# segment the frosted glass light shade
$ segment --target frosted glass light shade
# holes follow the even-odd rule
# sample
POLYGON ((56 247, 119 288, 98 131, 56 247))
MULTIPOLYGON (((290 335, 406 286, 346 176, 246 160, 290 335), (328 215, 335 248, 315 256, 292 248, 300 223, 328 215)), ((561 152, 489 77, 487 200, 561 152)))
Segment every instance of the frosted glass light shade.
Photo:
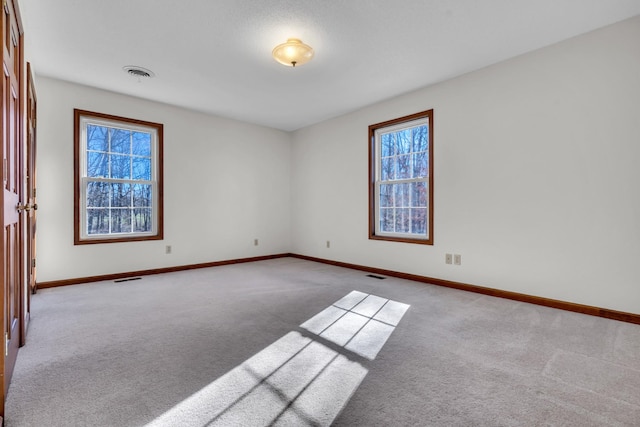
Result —
POLYGON ((273 49, 272 54, 275 60, 284 65, 294 67, 304 64, 312 59, 314 52, 312 48, 298 39, 290 38, 284 43, 277 46, 273 49))

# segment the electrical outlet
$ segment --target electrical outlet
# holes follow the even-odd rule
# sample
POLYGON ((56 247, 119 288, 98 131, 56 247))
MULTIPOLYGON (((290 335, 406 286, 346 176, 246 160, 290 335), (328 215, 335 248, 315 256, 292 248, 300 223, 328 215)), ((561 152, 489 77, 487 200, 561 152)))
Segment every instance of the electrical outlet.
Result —
POLYGON ((326 242, 326 248, 330 248, 330 242, 328 239, 326 242))
POLYGON ((171 245, 166 245, 165 249, 165 253, 167 254, 171 254, 172 253, 172 249, 171 245))
POLYGON ((452 254, 446 254, 445 257, 445 263, 448 264, 452 264, 452 254))
POLYGON ((259 241, 256 237, 256 239, 254 239, 254 246, 258 246, 259 245, 259 241))
POLYGON ((461 265, 461 255, 459 254, 455 254, 454 257, 454 265, 461 265))

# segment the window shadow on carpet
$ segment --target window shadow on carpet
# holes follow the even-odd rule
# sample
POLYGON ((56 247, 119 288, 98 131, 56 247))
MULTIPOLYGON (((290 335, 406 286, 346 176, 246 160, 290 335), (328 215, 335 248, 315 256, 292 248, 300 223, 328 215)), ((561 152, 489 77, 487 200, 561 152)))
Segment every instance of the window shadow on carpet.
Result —
POLYGON ((147 427, 184 425, 195 426, 233 425, 267 426, 288 425, 328 426, 340 413, 369 371, 359 360, 363 357, 369 360, 374 360, 408 309, 409 305, 357 291, 352 292, 302 324, 301 328, 321 338, 317 340, 295 331, 290 332, 252 357, 149 423, 147 427), (325 340, 335 344, 340 352, 320 342, 325 340))

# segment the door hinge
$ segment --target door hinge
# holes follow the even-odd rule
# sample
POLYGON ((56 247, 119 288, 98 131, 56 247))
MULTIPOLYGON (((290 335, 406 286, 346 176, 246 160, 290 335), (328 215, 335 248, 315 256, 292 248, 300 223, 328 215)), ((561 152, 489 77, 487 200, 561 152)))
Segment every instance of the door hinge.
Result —
POLYGON ((36 259, 34 259, 36 258, 32 259, 32 268, 36 268, 36 259))
POLYGON ((32 193, 32 197, 35 198, 36 196, 36 189, 34 186, 32 193))

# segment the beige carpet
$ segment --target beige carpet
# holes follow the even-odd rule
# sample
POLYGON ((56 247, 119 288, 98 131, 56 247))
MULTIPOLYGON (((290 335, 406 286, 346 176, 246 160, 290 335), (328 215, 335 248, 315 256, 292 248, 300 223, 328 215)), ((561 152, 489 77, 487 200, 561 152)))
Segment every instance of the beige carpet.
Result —
POLYGON ((21 349, 7 401, 6 426, 205 426, 209 425, 468 426, 638 426, 640 418, 640 326, 392 278, 383 280, 367 277, 366 273, 290 258, 145 277, 124 283, 104 282, 42 290, 32 299, 32 318, 27 345, 21 349))

